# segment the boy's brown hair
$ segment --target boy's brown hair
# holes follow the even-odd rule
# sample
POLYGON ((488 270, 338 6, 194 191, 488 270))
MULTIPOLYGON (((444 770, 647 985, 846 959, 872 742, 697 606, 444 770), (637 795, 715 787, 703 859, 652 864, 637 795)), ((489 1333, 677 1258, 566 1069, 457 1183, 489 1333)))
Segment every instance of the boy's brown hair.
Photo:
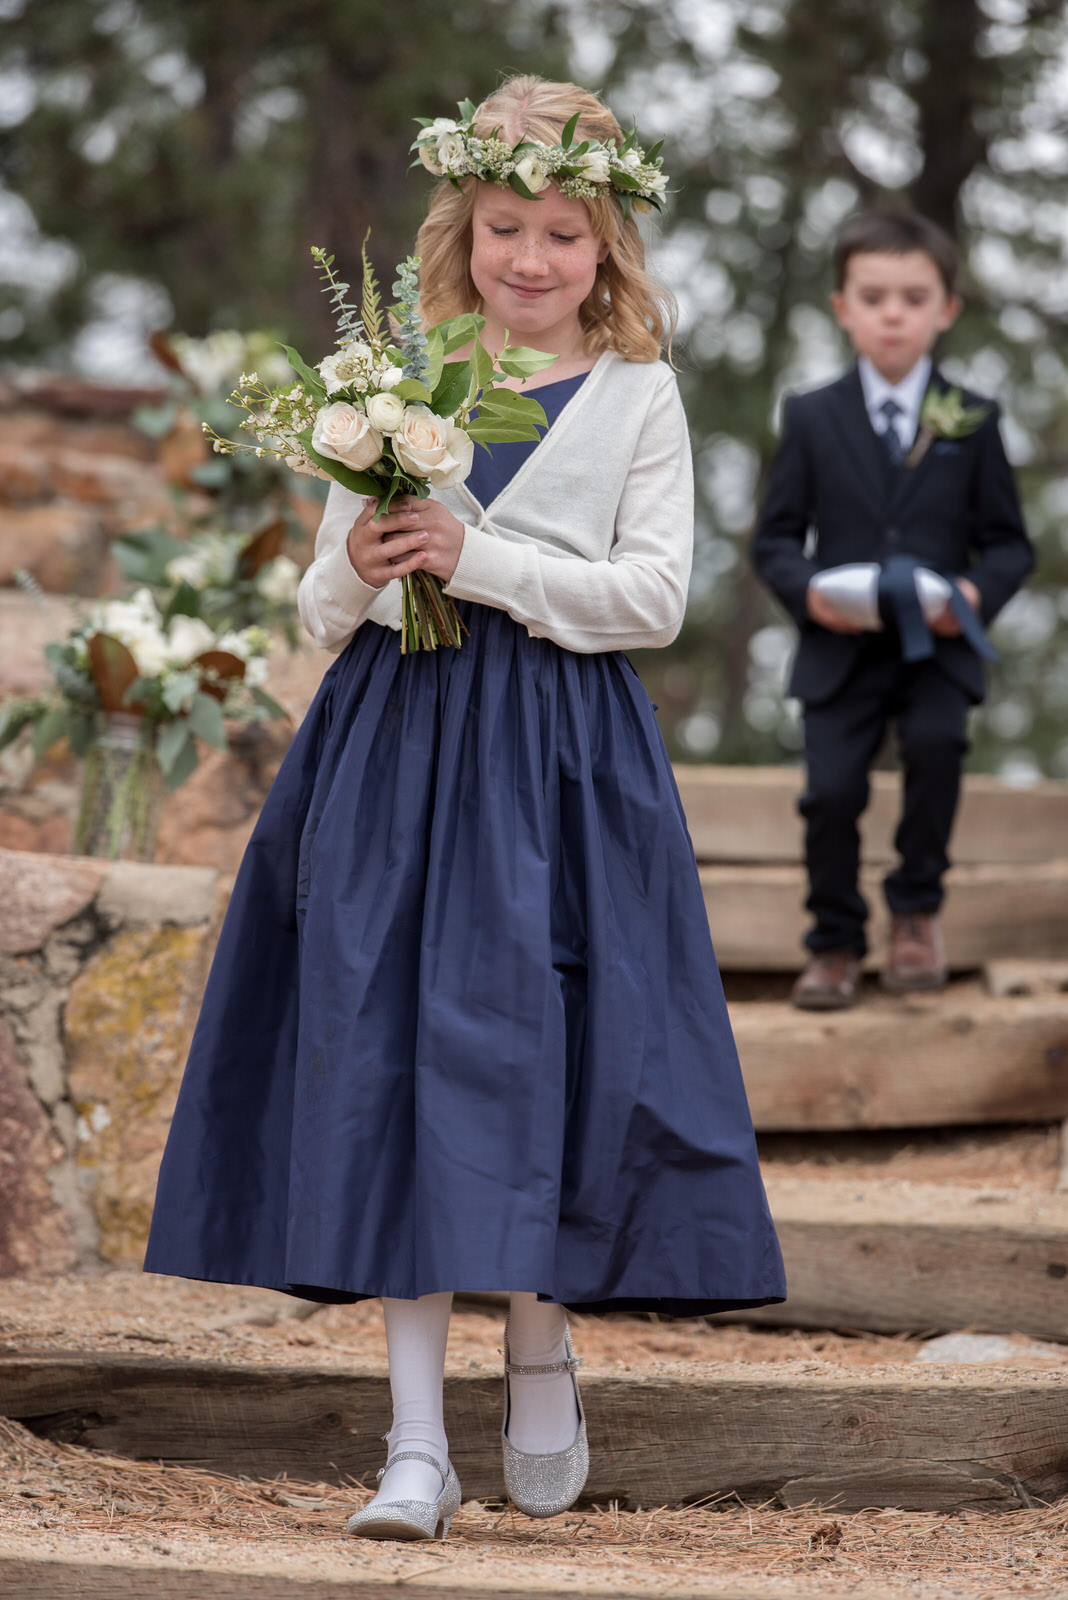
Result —
POLYGON ((934 222, 913 210, 888 208, 868 211, 851 218, 844 226, 837 239, 832 256, 836 289, 840 292, 844 286, 850 259, 855 254, 870 253, 901 255, 914 251, 923 252, 936 265, 948 296, 954 295, 960 267, 959 253, 953 240, 934 222))

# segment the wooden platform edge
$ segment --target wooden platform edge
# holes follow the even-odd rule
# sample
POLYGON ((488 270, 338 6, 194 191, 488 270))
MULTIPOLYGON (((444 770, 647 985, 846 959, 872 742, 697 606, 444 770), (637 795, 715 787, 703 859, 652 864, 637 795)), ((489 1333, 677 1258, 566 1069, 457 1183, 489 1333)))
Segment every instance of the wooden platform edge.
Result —
MULTIPOLYGON (((927 1369, 904 1376, 885 1369, 793 1372, 771 1365, 705 1366, 640 1377, 592 1376, 582 1384, 593 1449, 584 1503, 647 1507, 678 1505, 733 1492, 746 1501, 833 1502, 843 1511, 885 1504, 916 1510, 1007 1509, 1068 1493, 1068 1374, 1033 1371, 974 1374, 963 1369, 927 1369)), ((232 1367, 123 1356, 40 1353, 0 1357, 0 1411, 42 1435, 124 1455, 261 1478, 285 1473, 309 1481, 367 1480, 381 1461, 381 1438, 390 1415, 388 1379, 384 1372, 232 1367)), ((500 1378, 474 1375, 446 1379, 446 1410, 454 1461, 467 1498, 501 1498, 500 1378)))

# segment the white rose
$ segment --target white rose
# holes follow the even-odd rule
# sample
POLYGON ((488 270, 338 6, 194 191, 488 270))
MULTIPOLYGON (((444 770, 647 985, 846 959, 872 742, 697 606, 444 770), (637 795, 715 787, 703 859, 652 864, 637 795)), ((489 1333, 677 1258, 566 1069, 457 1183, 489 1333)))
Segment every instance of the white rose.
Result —
POLYGON ((299 566, 288 556, 280 555, 262 569, 257 576, 256 585, 262 595, 269 603, 281 605, 290 604, 295 600, 301 574, 299 566))
POLYGON ((244 681, 252 687, 262 687, 268 677, 268 662, 264 656, 255 656, 247 663, 244 681))
POLYGON ((312 437, 312 444, 317 453, 357 470, 364 470, 375 464, 382 454, 383 436, 371 426, 366 415, 346 402, 336 402, 321 409, 316 416, 312 437))
POLYGON ((171 657, 168 641, 161 630, 148 624, 136 630, 131 630, 123 641, 133 656, 140 676, 155 677, 161 675, 171 657))
POLYGON ((464 481, 470 472, 473 459, 473 440, 451 420, 440 418, 423 405, 407 406, 400 428, 393 435, 394 451, 403 470, 414 476, 427 477, 433 486, 441 488, 453 487, 464 481))
POLYGON ((164 574, 170 583, 177 584, 184 582, 199 590, 207 584, 208 575, 202 558, 194 552, 174 558, 165 565, 164 574))
POLYGON ((439 117, 430 122, 425 131, 425 137, 432 137, 437 140, 444 134, 454 134, 458 132, 458 123, 453 119, 439 117))
POLYGON ((369 397, 366 404, 368 420, 373 427, 385 433, 393 433, 400 424, 404 414, 405 408, 403 400, 390 392, 381 392, 369 397))
POLYGON ((594 149, 580 156, 574 164, 579 168, 581 177, 593 183, 604 184, 610 181, 611 170, 609 153, 602 149, 594 149))
POLYGON ((651 195, 662 198, 666 194, 668 180, 666 175, 660 171, 656 171, 647 175, 645 181, 645 187, 651 195))
POLYGON ((169 626, 166 649, 168 659, 185 665, 204 652, 216 648, 215 632, 202 619, 176 615, 169 626))
POLYGON ((436 143, 419 143, 418 150, 419 159, 426 169, 432 176, 440 177, 444 175, 444 169, 438 158, 436 143))
POLYGON ((642 159, 638 150, 632 147, 622 155, 621 160, 623 165, 628 172, 635 172, 642 166, 642 159))
POLYGON ((462 137, 453 133, 447 133, 438 138, 436 146, 437 159, 444 172, 454 171, 458 174, 463 172, 466 166, 466 152, 462 137))
POLYGON ((378 376, 378 386, 380 391, 389 392, 396 388, 405 379, 402 367, 390 363, 381 370, 378 376))
POLYGON ((528 154, 517 163, 515 169, 515 174, 532 194, 537 194, 547 186, 550 180, 548 175, 540 159, 535 154, 528 154))

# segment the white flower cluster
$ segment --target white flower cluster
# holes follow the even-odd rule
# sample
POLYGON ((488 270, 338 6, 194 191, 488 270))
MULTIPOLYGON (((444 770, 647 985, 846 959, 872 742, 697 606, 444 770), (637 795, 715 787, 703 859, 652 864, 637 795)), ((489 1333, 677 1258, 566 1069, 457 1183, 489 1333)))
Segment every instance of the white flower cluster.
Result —
MULTIPOLYGON (((220 640, 209 624, 199 618, 177 615, 165 623, 150 589, 141 587, 129 600, 106 600, 97 605, 80 631, 83 645, 96 633, 117 639, 130 651, 141 677, 165 681, 188 670, 206 651, 228 650, 246 663, 246 681, 253 685, 266 677, 266 652, 270 641, 266 629, 254 627, 227 634, 220 640)), ((191 680, 187 698, 190 702, 199 686, 195 678, 191 680)))
MULTIPOLYGON (((245 536, 207 533, 198 536, 190 549, 169 561, 164 568, 164 576, 170 584, 186 583, 198 594, 212 588, 228 589, 237 581, 238 563, 246 542, 245 536)), ((280 555, 264 565, 255 575, 255 587, 269 605, 286 606, 295 603, 301 568, 289 557, 280 555)))
POLYGON ((419 119, 425 126, 412 148, 431 175, 456 181, 468 175, 536 196, 554 180, 566 197, 592 199, 610 188, 623 201, 625 213, 630 205, 640 210, 661 209, 667 193, 668 180, 657 152, 649 156, 636 144, 633 132, 627 135, 621 145, 592 139, 549 145, 527 138, 511 146, 495 135, 482 139, 474 133, 473 116, 461 121, 447 118, 419 119))

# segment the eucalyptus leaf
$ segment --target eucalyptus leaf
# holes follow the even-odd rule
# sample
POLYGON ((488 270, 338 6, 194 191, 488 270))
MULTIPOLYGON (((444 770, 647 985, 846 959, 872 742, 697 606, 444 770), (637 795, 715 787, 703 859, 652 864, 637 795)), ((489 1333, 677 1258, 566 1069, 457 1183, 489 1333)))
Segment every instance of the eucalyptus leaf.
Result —
POLYGON ((251 693, 253 700, 273 718, 288 718, 289 714, 283 706, 271 696, 261 686, 252 686, 251 693))
POLYGON ((195 739, 188 737, 178 751, 169 769, 165 773, 165 789, 172 794, 192 775, 199 763, 199 757, 195 739))
POLYGON ((176 764, 181 757, 185 748, 194 744, 188 721, 185 717, 161 725, 156 742, 156 753, 159 764, 165 776, 169 778, 176 764))
POLYGON ((183 710, 197 690, 198 678, 196 674, 189 672, 180 672, 174 674, 165 681, 162 688, 162 700, 167 709, 173 713, 178 714, 183 710))
POLYGON ((226 457, 214 457, 198 465, 189 470, 188 477, 200 487, 208 489, 217 489, 226 485, 232 476, 233 468, 231 459, 226 457))
POLYGON ((50 747, 69 733, 71 710, 65 705, 52 707, 37 724, 34 734, 33 745, 35 759, 39 760, 50 747))
POLYGON ((159 439, 172 432, 177 416, 177 406, 172 403, 164 403, 158 406, 148 405, 141 405, 132 412, 130 419, 132 425, 150 438, 159 439))
POLYGON ((189 724, 194 734, 208 744, 219 749, 226 749, 227 743, 224 717, 219 701, 212 696, 199 692, 193 700, 188 717, 189 724))

